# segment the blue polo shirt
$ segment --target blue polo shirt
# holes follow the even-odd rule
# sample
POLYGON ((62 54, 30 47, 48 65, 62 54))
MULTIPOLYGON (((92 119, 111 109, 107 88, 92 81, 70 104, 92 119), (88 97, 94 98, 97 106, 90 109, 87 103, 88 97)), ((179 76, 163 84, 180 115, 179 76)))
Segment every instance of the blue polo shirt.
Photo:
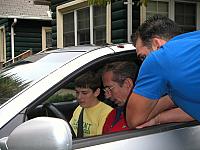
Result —
POLYGON ((200 121, 200 31, 194 31, 177 36, 172 39, 165 44, 158 50, 151 53, 149 55, 145 60, 141 66, 134 90, 133 89, 134 93, 141 95, 150 99, 155 100, 159 99, 163 94, 167 93, 177 105, 194 118, 200 121))

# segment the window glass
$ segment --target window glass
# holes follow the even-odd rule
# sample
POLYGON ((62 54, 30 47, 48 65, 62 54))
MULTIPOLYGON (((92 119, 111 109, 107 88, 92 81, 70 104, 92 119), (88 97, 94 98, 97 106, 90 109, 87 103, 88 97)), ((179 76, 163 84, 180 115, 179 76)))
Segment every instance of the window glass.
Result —
POLYGON ((69 46, 73 46, 75 45, 74 30, 74 14, 72 11, 71 13, 65 14, 63 16, 63 23, 64 23, 63 27, 64 31, 63 34, 64 34, 63 36, 64 40, 63 44, 64 42, 64 47, 69 46))
POLYGON ((90 44, 90 10, 88 6, 87 8, 81 9, 77 11, 77 17, 78 27, 77 31, 78 29, 78 35, 77 33, 78 37, 78 45, 90 44))
POLYGON ((70 46, 74 46, 75 44, 75 36, 73 35, 77 34, 77 41, 76 41, 78 45, 90 44, 91 43, 90 40, 91 40, 90 36, 90 22, 93 21, 93 36, 94 44, 97 45, 101 45, 105 43, 106 43, 106 7, 100 6, 93 6, 93 18, 94 19, 90 20, 90 9, 89 7, 77 10, 77 24, 74 24, 75 20, 74 15, 74 11, 63 15, 63 31, 64 29, 63 35, 63 39, 64 47, 70 46), (77 33, 75 33, 75 27, 77 27, 77 33))
POLYGON ((166 16, 168 16, 168 11, 169 13, 168 6, 169 5, 168 2, 154 1, 149 1, 147 7, 146 15, 148 19, 149 16, 152 16, 156 14, 160 14, 166 16))
POLYGON ((185 31, 183 32, 187 32, 196 30, 196 4, 194 3, 190 3, 176 2, 175 5, 175 22, 185 31))
POLYGON ((25 60, 24 65, 23 63, 15 66, 11 66, 2 70, 0 70, 0 105, 2 104, 18 93, 20 92, 28 86, 46 76, 58 68, 62 66, 67 63, 67 62, 84 53, 84 51, 72 52, 69 48, 69 52, 61 53, 57 52, 48 54, 47 53, 43 54, 39 54, 33 55, 26 59, 25 60), (33 62, 35 63, 31 63, 31 59, 33 62), (27 63, 25 62, 28 61, 27 63), (36 72, 37 69, 37 74, 36 72))
POLYGON ((46 46, 47 48, 52 47, 52 32, 51 31, 47 31, 46 34, 46 46))
POLYGON ((47 101, 51 103, 54 103, 63 102, 76 100, 76 92, 74 86, 74 82, 72 82, 64 86, 51 96, 49 97, 47 101))
POLYGON ((94 44, 98 45, 102 45, 102 44, 106 43, 106 7, 101 7, 95 6, 94 9, 94 44))

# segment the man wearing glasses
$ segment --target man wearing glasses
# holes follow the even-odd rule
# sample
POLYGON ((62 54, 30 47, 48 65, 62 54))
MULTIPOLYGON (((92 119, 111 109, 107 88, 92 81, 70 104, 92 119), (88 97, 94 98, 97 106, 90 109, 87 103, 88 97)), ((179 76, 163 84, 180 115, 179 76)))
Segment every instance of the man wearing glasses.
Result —
MULTIPOLYGON (((104 67, 102 75, 102 79, 104 87, 105 97, 110 100, 114 102, 117 106, 116 108, 111 111, 106 120, 104 125, 102 134, 110 133, 114 132, 127 130, 130 129, 127 124, 125 115, 126 113, 126 106, 129 98, 132 92, 137 75, 138 69, 137 65, 132 62, 123 61, 119 61, 117 62, 113 62, 108 64, 104 67)), ((148 126, 157 125, 161 123, 163 123, 189 121, 193 120, 191 117, 184 112, 178 108, 174 108, 175 106, 174 104, 168 96, 163 96, 157 104, 153 111, 152 111, 151 115, 154 116, 151 120, 137 127, 138 128, 142 128, 148 126), (178 110, 177 112, 178 116, 174 115, 172 110, 178 110), (157 113, 157 112, 162 112, 158 114, 157 113)))
POLYGON ((131 62, 122 61, 118 61, 118 62, 109 63, 104 67, 102 75, 102 79, 104 87, 105 97, 110 100, 114 102, 117 105, 116 108, 111 111, 106 120, 103 129, 103 134, 120 131, 127 130, 129 129, 126 122, 125 116, 125 109, 127 100, 132 91, 136 77, 138 69, 137 65, 131 62))

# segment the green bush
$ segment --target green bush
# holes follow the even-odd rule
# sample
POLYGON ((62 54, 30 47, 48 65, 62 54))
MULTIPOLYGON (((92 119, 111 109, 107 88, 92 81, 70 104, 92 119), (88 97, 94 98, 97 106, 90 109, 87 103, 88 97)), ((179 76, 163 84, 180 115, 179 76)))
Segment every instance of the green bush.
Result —
POLYGON ((69 94, 63 95, 56 94, 52 96, 48 99, 48 102, 53 103, 62 102, 71 101, 75 100, 75 96, 73 94, 69 94))

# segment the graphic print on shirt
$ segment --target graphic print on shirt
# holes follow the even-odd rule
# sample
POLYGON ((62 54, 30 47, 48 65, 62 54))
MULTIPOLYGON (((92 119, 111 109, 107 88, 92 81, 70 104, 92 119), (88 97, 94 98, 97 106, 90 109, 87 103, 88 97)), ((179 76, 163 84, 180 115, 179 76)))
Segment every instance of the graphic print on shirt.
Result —
MULTIPOLYGON (((92 124, 85 122, 83 122, 83 133, 86 134, 90 134, 91 128, 92 128, 92 124)), ((74 119, 74 121, 72 125, 77 132, 78 129, 78 120, 76 119, 74 119)))

